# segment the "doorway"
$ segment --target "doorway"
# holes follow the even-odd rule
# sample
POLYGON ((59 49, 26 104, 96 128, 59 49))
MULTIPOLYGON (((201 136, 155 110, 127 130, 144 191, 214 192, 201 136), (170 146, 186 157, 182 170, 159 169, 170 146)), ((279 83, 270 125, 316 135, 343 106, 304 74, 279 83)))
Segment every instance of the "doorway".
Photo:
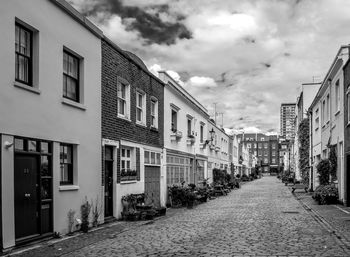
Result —
POLYGON ((152 204, 156 207, 160 207, 160 167, 156 166, 145 166, 145 200, 147 204, 152 204))
POLYGON ((105 149, 105 174, 104 178, 105 190, 105 204, 104 213, 105 217, 109 217, 113 216, 113 165, 114 162, 113 157, 113 147, 111 146, 107 146, 106 144, 105 149))

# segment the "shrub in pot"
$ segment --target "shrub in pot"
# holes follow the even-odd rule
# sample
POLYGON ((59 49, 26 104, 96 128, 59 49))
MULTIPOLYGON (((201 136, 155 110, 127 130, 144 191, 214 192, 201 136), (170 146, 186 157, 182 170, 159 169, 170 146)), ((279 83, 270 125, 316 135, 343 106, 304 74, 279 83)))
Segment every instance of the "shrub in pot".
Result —
POLYGON ((193 207, 196 197, 195 193, 194 193, 190 191, 189 190, 186 194, 186 200, 188 209, 189 208, 193 208, 193 207))
POLYGON ((338 200, 338 189, 333 185, 322 185, 318 186, 313 194, 313 198, 321 205, 334 204, 336 204, 338 200))

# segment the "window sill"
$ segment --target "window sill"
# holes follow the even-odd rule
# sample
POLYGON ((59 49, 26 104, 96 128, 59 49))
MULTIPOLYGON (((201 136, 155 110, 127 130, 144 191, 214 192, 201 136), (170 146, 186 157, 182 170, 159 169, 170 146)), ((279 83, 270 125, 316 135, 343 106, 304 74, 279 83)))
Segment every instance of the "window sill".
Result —
POLYGON ((152 131, 158 132, 158 128, 153 126, 151 126, 150 129, 152 131))
POLYGON ((333 115, 336 116, 340 114, 340 110, 339 110, 333 115))
POLYGON ((136 125, 146 128, 147 127, 146 124, 136 121, 136 125))
POLYGON ((128 118, 124 116, 118 114, 117 117, 118 118, 119 118, 126 121, 130 122, 132 121, 128 118))
POLYGON ((60 186, 59 187, 59 191, 74 191, 79 190, 80 187, 77 185, 62 185, 60 186))
POLYGON ((137 180, 131 180, 127 181, 120 181, 120 184, 132 184, 137 183, 137 180))
POLYGON ((41 94, 41 90, 35 87, 31 86, 29 86, 20 82, 16 81, 15 80, 14 85, 15 87, 26 90, 27 91, 37 94, 41 95, 39 94, 41 94))
POLYGON ((83 104, 75 102, 71 100, 64 98, 62 98, 62 104, 63 104, 73 107, 80 109, 85 111, 86 109, 86 108, 83 104))

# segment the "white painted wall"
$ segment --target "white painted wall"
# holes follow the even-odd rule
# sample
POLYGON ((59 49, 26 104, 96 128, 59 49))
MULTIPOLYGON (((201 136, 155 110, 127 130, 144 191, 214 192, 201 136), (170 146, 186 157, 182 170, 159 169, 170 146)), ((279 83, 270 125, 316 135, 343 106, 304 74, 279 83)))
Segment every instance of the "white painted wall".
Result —
MULTIPOLYGON (((0 134, 7 134, 1 139, 13 141, 13 136, 23 136, 54 141, 53 158, 54 229, 56 231, 65 233, 67 229, 67 212, 73 208, 80 217, 80 206, 85 196, 89 199, 101 197, 101 118, 101 44, 100 39, 93 34, 50 1, 44 0, 31 1, 11 0, 3 0, 0 6, 0 30, 2 35, 0 39, 0 84, 2 89, 0 97, 0 134), (37 90, 40 90, 40 95, 14 86, 15 78, 15 17, 38 30, 38 65, 37 90), (84 110, 71 106, 62 103, 63 65, 63 46, 68 48, 84 58, 82 79, 84 84, 83 97, 83 106, 84 110), (78 190, 61 191, 59 185, 60 168, 59 163, 59 146, 57 142, 72 143, 77 145, 77 182, 78 190)), ((14 246, 13 174, 13 154, 10 149, 2 152, 2 202, 7 204, 2 213, 3 223, 3 248, 14 246)))

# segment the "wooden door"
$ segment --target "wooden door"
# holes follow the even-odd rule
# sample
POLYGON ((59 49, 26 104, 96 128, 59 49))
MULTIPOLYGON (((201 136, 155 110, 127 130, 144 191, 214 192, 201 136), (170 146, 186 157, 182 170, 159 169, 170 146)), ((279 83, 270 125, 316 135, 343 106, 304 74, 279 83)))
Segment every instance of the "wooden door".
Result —
POLYGON ((145 200, 146 204, 152 204, 156 207, 160 207, 160 167, 156 166, 145 166, 145 200))
POLYGON ((105 197, 105 206, 104 213, 105 217, 108 217, 113 216, 113 165, 113 147, 109 146, 105 146, 105 197))
POLYGON ((15 239, 22 239, 38 235, 39 233, 39 204, 40 202, 38 198, 38 157, 34 155, 25 155, 15 154, 14 174, 15 206, 15 239))

